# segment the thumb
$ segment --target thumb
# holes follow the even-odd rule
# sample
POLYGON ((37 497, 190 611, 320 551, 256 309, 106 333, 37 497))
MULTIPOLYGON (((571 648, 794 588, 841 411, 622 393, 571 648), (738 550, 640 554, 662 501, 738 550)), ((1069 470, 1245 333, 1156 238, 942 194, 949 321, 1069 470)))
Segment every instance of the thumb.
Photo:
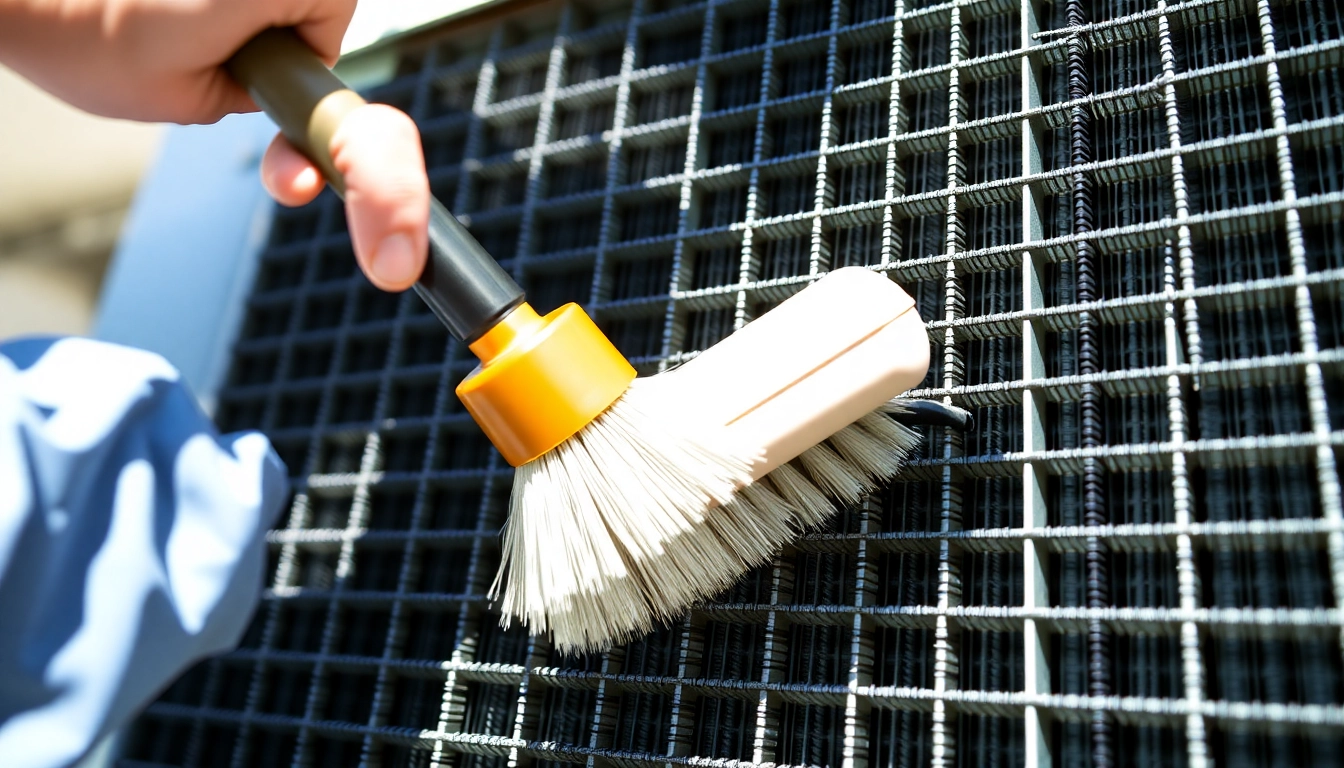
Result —
POLYGON ((346 186, 345 199, 350 232, 357 261, 372 283, 383 290, 402 291, 412 286, 421 274, 426 260, 430 193, 418 131, 414 123, 406 114, 389 106, 373 104, 360 107, 345 117, 332 139, 330 148, 334 166, 343 174, 346 186))

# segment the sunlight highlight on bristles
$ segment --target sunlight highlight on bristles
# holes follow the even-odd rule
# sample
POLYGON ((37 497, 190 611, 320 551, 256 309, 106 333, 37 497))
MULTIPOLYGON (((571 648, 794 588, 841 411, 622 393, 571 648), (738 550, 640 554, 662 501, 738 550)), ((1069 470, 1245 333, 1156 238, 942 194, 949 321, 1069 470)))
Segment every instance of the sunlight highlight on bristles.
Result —
POLYGON ((728 588, 749 570, 766 562, 802 531, 825 523, 833 515, 895 475, 918 440, 919 434, 886 415, 902 412, 898 400, 889 402, 752 484, 749 466, 757 457, 731 442, 726 432, 705 429, 663 409, 660 386, 639 378, 622 397, 593 422, 556 449, 517 469, 509 517, 503 535, 501 568, 489 594, 500 601, 505 626, 517 619, 535 633, 547 633, 561 653, 602 650, 650 632, 656 625, 676 620, 691 606, 728 588))

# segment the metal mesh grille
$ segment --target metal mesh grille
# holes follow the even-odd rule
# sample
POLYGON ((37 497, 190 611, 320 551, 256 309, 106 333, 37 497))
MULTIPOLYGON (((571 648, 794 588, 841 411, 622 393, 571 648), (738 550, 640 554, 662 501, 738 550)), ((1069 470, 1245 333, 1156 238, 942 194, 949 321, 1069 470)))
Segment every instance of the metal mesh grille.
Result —
POLYGON ((978 427, 966 436, 934 430, 913 467, 899 480, 665 631, 601 656, 559 659, 544 642, 499 629, 482 596, 498 562, 496 537, 511 476, 450 393, 473 364, 416 299, 378 294, 356 273, 337 200, 279 213, 220 410, 223 427, 266 429, 298 480, 285 526, 271 534, 271 583, 241 649, 198 666, 148 709, 129 742, 125 766, 635 764, 714 760, 826 765, 1337 765, 1344 748, 1344 533, 1337 462, 1344 421, 1344 27, 1337 2, 954 2, 635 2, 634 6, 537 5, 483 31, 442 29, 407 42, 399 76, 374 96, 411 111, 423 129, 434 188, 545 308, 579 300, 645 373, 709 346, 835 266, 864 264, 888 273, 916 297, 935 348, 933 369, 916 393, 972 408, 978 427))

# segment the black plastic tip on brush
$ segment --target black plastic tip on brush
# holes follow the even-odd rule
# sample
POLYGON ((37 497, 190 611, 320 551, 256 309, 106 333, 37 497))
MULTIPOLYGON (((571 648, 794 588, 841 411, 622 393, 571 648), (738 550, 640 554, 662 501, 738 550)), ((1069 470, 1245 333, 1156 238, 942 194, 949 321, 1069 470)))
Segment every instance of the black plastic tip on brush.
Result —
POLYGON ((966 432, 974 430, 974 419, 972 413, 956 406, 948 405, 938 401, 914 399, 915 400, 897 400, 901 410, 894 410, 891 415, 894 420, 908 427, 925 426, 944 427, 966 432))

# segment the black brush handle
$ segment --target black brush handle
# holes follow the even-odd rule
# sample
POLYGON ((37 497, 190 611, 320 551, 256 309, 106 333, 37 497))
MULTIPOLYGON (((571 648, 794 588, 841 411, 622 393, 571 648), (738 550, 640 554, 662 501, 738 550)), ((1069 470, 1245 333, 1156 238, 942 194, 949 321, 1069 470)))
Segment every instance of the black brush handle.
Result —
MULTIPOLYGON (((226 64, 227 70, 277 124, 288 140, 320 168, 338 195, 345 190, 343 175, 335 168, 330 155, 330 141, 346 114, 367 103, 336 77, 292 29, 266 30, 242 47, 226 64)), ((477 339, 525 300, 523 290, 498 264, 439 201, 431 198, 428 260, 414 288, 454 336, 469 343, 477 339)))

